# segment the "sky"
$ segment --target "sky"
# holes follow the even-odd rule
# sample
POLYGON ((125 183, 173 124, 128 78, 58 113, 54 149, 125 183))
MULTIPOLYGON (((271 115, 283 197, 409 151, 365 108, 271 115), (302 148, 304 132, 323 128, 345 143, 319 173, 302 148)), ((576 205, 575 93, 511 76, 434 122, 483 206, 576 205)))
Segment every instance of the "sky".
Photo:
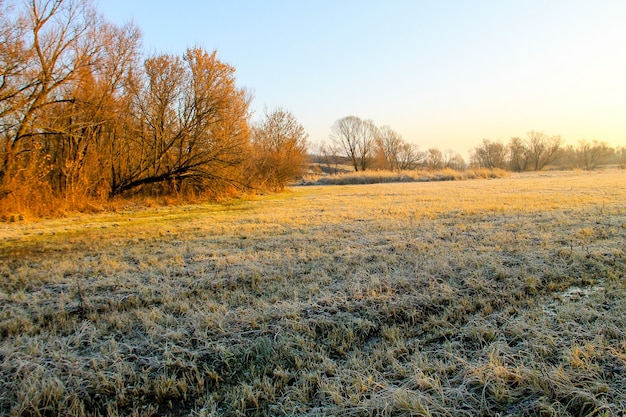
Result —
POLYGON ((388 125, 423 150, 434 147, 466 154, 484 139, 508 141, 512 137, 525 137, 530 130, 561 136, 566 143, 575 144, 581 139, 606 141, 612 146, 626 146, 626 1, 622 0, 468 0, 464 1, 442 0, 207 0, 99 0, 97 7, 107 20, 120 25, 132 21, 143 32, 143 49, 149 54, 168 53, 182 55, 188 47, 200 46, 210 51, 217 50, 218 59, 235 66, 238 85, 249 90, 254 97, 252 105, 256 120, 277 107, 290 111, 308 132, 311 144, 327 141, 334 121, 350 115, 370 120, 379 126, 388 125))

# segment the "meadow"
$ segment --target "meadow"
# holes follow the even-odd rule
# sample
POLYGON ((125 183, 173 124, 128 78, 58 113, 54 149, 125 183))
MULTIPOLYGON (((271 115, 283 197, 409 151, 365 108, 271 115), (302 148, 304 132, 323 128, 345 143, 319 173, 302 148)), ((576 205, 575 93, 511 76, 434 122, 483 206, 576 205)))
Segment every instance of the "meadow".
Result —
POLYGON ((621 416, 626 409, 626 170, 521 174, 503 178, 438 182, 294 187, 287 192, 228 203, 133 209, 55 219, 0 223, 0 414, 15 416, 171 415, 176 416, 621 416))

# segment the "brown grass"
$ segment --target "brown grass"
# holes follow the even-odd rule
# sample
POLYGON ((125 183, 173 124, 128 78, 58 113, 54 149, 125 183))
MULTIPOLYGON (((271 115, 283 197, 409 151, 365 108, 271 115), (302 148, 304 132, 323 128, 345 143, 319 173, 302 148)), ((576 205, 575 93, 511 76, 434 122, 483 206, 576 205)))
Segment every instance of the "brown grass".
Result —
POLYGON ((394 171, 376 170, 341 173, 333 175, 325 175, 311 174, 301 180, 302 185, 347 185, 407 182, 453 181, 484 178, 501 178, 508 177, 510 173, 501 169, 493 169, 479 168, 462 171, 447 168, 440 170, 418 170, 394 171))
POLYGON ((480 415, 622 415, 626 406, 626 249, 626 174, 623 170, 592 173, 551 173, 469 181, 294 188, 288 193, 225 205, 195 205, 131 210, 33 222, 0 223, 0 415, 227 415, 469 416, 480 415))

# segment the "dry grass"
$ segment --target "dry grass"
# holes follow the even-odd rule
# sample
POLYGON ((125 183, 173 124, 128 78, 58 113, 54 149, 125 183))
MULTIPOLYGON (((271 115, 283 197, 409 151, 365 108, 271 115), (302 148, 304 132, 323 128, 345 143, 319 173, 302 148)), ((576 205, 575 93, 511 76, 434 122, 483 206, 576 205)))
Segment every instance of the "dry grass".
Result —
POLYGON ((303 185, 344 185, 367 184, 392 183, 401 182, 420 182, 464 180, 482 178, 499 178, 508 177, 510 173, 501 169, 491 169, 479 168, 462 171, 446 168, 446 169, 430 171, 424 170, 408 170, 399 172, 393 171, 376 170, 352 172, 343 172, 333 175, 319 175, 317 174, 309 175, 301 181, 303 185))
POLYGON ((486 180, 296 188, 286 194, 232 204, 167 207, 42 221, 0 224, 0 415, 160 415, 223 416, 254 415, 440 416, 623 415, 626 405, 626 183, 623 170, 592 173, 547 173, 486 180))

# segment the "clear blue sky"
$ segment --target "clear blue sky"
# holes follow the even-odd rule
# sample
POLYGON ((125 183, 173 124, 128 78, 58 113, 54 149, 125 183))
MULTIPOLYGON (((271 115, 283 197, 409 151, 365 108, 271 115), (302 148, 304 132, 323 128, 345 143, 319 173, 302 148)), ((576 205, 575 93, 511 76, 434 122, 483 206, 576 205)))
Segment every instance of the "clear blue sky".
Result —
POLYGON ((282 107, 292 112, 309 133, 311 142, 327 140, 333 121, 352 114, 394 128, 407 140, 423 148, 453 149, 464 155, 484 138, 494 140, 526 135, 531 130, 560 135, 572 145, 581 139, 606 141, 613 146, 626 146, 626 0, 494 0, 490 1, 406 0, 333 0, 232 0, 210 1, 182 0, 100 0, 97 6, 108 20, 118 24, 133 21, 143 32, 144 51, 182 54, 187 47, 199 45, 209 50, 217 49, 220 59, 236 66, 239 85, 253 91, 255 114, 260 115, 267 109, 282 107))

